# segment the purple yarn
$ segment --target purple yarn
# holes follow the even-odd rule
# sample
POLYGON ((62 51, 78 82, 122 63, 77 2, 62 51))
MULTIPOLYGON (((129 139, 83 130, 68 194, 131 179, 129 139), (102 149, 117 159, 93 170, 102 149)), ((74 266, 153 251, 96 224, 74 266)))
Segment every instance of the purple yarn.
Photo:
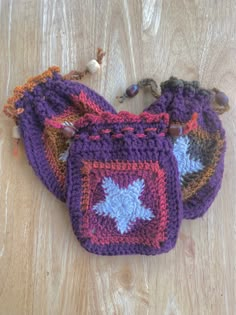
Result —
MULTIPOLYGON (((225 140, 225 132, 218 116, 211 107, 211 96, 210 92, 199 87, 198 83, 194 81, 190 82, 179 80, 175 78, 169 78, 171 79, 161 84, 162 92, 160 98, 152 104, 144 111, 154 113, 166 112, 169 113, 171 121, 175 121, 185 123, 190 120, 193 113, 198 112, 198 123, 201 128, 210 134, 219 132, 221 139, 225 140)), ((224 166, 225 144, 223 149, 222 149, 218 163, 213 175, 211 177, 208 182, 191 197, 183 202, 184 214, 184 218, 189 219, 200 217, 206 212, 214 200, 221 186, 223 174, 224 166)))
MULTIPOLYGON (((66 192, 58 181, 52 168, 46 156, 45 146, 41 136, 44 130, 45 119, 55 117, 63 113, 71 104, 70 95, 77 95, 82 91, 103 110, 113 113, 115 113, 115 109, 101 96, 92 90, 80 83, 66 80, 63 80, 60 74, 55 72, 52 78, 48 78, 46 82, 38 84, 32 91, 26 91, 23 98, 16 102, 16 108, 24 108, 24 113, 19 116, 19 124, 28 159, 36 174, 53 194, 62 201, 66 201, 66 192)), ((163 112, 169 113, 171 120, 185 123, 190 120, 194 112, 198 112, 198 123, 201 128, 210 134, 218 131, 222 139, 225 139, 225 133, 217 114, 212 109, 210 105, 210 96, 209 92, 199 87, 196 82, 188 82, 172 78, 161 85, 162 89, 162 93, 159 99, 148 107, 145 111, 151 113, 157 114, 163 112)), ((184 201, 184 218, 192 219, 203 215, 207 210, 215 198, 220 188, 223 174, 225 146, 221 152, 219 160, 214 173, 207 183, 192 197, 184 201)), ((137 133, 142 131, 142 126, 137 125, 137 133)), ((119 126, 114 125, 114 130, 119 130, 119 126)), ((130 156, 126 152, 126 159, 129 160, 130 156)), ((118 159, 121 153, 117 151, 118 159)), ((91 134, 97 131, 90 130, 91 134)), ((162 128, 160 121, 160 128, 162 128)))
MULTIPOLYGON (((87 251, 101 255, 114 255, 137 254, 151 255, 160 254, 168 251, 175 246, 180 225, 182 218, 182 206, 180 188, 178 177, 177 164, 172 152, 172 143, 170 139, 159 134, 165 130, 168 125, 161 123, 129 123, 128 125, 134 128, 134 132, 126 133, 119 139, 115 139, 111 136, 116 133, 120 134, 127 123, 109 123, 87 125, 86 128, 78 129, 78 137, 75 138, 71 146, 67 166, 67 205, 70 211, 70 215, 73 229, 76 236, 83 246, 87 251), (160 168, 164 170, 166 174, 166 189, 168 209, 168 223, 166 231, 167 239, 161 244, 160 248, 145 245, 141 243, 137 244, 129 243, 129 239, 126 243, 95 244, 89 237, 85 236, 84 226, 82 226, 83 218, 86 214, 82 208, 82 199, 83 195, 82 190, 84 175, 81 174, 84 161, 93 161, 107 163, 118 161, 131 162, 158 161, 160 168), (149 132, 146 138, 137 138, 137 133, 144 133, 147 127, 157 127, 157 132, 149 132), (112 134, 101 134, 99 130, 112 128, 112 134), (100 135, 99 140, 91 140, 90 137, 96 135, 100 135)), ((106 217, 100 217, 96 223, 104 226, 104 233, 107 228, 106 217)), ((89 197, 90 202, 88 211, 91 211, 93 198, 89 197)), ((125 170, 122 176, 129 178, 129 172, 125 170)), ((117 175, 115 174, 113 178, 115 179, 117 175)), ((149 234, 145 236, 149 239, 149 234)), ((137 234, 139 232, 137 227, 137 234)))
POLYGON ((26 91, 21 99, 16 102, 16 108, 24 108, 24 112, 19 117, 19 125, 21 134, 24 144, 28 160, 30 164, 33 168, 36 174, 50 191, 58 198, 62 201, 66 201, 66 195, 60 184, 56 178, 53 170, 46 157, 45 146, 41 136, 44 129, 45 119, 55 117, 61 114, 71 105, 70 96, 73 94, 79 94, 82 90, 89 96, 91 100, 95 101, 101 109, 114 113, 116 112, 113 107, 101 96, 94 91, 80 83, 67 80, 63 80, 60 74, 54 73, 52 78, 48 78, 46 82, 38 84, 32 91, 26 91))

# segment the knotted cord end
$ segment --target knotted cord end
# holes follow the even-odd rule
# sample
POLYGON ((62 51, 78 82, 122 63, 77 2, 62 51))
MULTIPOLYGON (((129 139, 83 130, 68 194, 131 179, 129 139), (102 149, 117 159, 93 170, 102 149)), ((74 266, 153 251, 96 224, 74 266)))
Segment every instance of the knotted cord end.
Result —
POLYGON ((98 71, 100 68, 102 64, 102 61, 106 53, 100 48, 99 49, 98 47, 96 60, 94 59, 90 60, 87 64, 85 70, 81 71, 75 70, 70 71, 70 72, 62 77, 66 80, 70 80, 75 81, 80 80, 89 73, 92 74, 98 71))

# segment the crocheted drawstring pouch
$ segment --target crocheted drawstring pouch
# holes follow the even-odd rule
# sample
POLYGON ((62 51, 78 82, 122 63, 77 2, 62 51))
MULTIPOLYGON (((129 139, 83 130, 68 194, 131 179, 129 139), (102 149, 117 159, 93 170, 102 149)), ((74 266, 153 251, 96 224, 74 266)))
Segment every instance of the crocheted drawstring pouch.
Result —
POLYGON ((81 72, 77 71, 71 71, 67 76, 61 76, 59 67, 52 67, 43 73, 28 80, 26 84, 15 88, 13 97, 9 98, 7 103, 4 107, 5 114, 14 119, 16 124, 13 130, 13 136, 18 143, 20 137, 23 141, 28 160, 37 175, 51 192, 62 201, 66 201, 66 189, 65 185, 66 167, 66 160, 70 143, 70 138, 74 132, 72 124, 87 112, 93 112, 93 101, 97 104, 95 111, 108 111, 115 113, 114 108, 102 97, 92 90, 75 80, 82 78, 88 72, 93 73, 98 69, 104 54, 102 50, 98 49, 97 60, 91 60, 88 64, 85 71, 81 72), (75 107, 71 100, 71 95, 79 95, 79 101, 75 107), (55 128, 59 124, 62 129, 55 128))
POLYGON ((182 194, 183 206, 183 216, 187 219, 193 219, 202 216, 209 208, 216 196, 221 186, 224 167, 224 159, 226 144, 225 137, 225 133, 218 115, 223 113, 229 109, 228 98, 224 93, 216 89, 211 90, 207 90, 200 87, 198 82, 194 81, 190 82, 184 81, 173 77, 161 84, 161 94, 155 102, 144 111, 149 113, 156 114, 163 112, 167 112, 170 116, 171 124, 168 134, 171 138, 173 143, 173 152, 177 160, 182 194))
MULTIPOLYGON (((169 115, 165 113, 156 114, 144 113, 137 115, 122 111, 117 114, 106 112, 99 114, 86 114, 80 119, 74 123, 75 133, 73 141, 70 147, 67 163, 67 203, 74 232, 81 244, 87 251, 102 255, 114 255, 135 254, 152 255, 166 252, 175 246, 182 215, 182 207, 181 194, 178 175, 177 163, 173 153, 171 140, 166 135, 169 124, 169 115)), ((73 98, 76 107, 80 95, 73 98)), ((85 96, 89 101, 89 95, 85 96)))

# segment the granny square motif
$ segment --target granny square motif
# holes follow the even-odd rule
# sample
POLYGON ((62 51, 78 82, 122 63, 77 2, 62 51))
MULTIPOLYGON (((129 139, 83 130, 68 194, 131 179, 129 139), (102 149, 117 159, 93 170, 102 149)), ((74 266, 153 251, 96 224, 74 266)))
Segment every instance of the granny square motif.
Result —
POLYGON ((91 105, 95 100, 99 110, 115 112, 114 108, 101 96, 89 88, 78 82, 64 79, 60 73, 59 67, 52 67, 43 73, 35 77, 29 79, 24 85, 16 87, 14 91, 14 95, 8 99, 5 110, 8 114, 9 109, 14 112, 22 112, 17 118, 17 121, 25 148, 26 154, 30 164, 36 174, 53 194, 64 202, 66 198, 66 190, 65 183, 66 171, 65 162, 63 159, 63 154, 69 146, 69 141, 63 134, 61 130, 56 127, 58 125, 71 124, 86 113, 87 110, 92 111, 93 107, 91 105), (90 100, 89 109, 86 105, 78 107, 74 106, 71 100, 71 94, 78 94, 84 91, 90 100), (51 124, 46 124, 47 120, 50 120, 51 124))
POLYGON ((142 254, 151 255, 169 251, 175 245, 182 215, 182 209, 177 166, 172 150, 172 143, 165 135, 169 121, 169 116, 165 113, 154 115, 147 113, 136 115, 125 112, 114 114, 106 112, 99 115, 87 114, 75 123, 77 134, 71 146, 67 165, 68 179, 67 185, 68 189, 67 202, 70 212, 73 229, 82 246, 88 251, 102 255, 142 254))
POLYGON ((175 128, 169 133, 173 142, 173 152, 176 158, 178 165, 183 204, 183 215, 185 219, 192 219, 203 216, 214 200, 221 186, 224 168, 224 159, 226 146, 225 131, 217 114, 221 114, 229 108, 227 95, 215 89, 211 90, 206 90, 200 87, 199 83, 195 81, 189 82, 172 77, 161 84, 162 93, 158 100, 146 109, 146 111, 153 114, 157 114, 161 112, 166 112, 170 115, 170 119, 175 128), (194 113, 198 114, 197 123, 197 127, 186 135, 181 133, 182 128, 191 118, 194 113))
POLYGON ((168 215, 166 188, 166 175, 163 169, 160 169, 158 162, 129 162, 123 161, 105 162, 90 162, 84 161, 82 169, 82 195, 81 210, 84 212, 82 228, 86 236, 91 238, 94 243, 100 245, 109 244, 111 241, 116 244, 127 242, 127 238, 130 243, 139 244, 140 238, 134 230, 138 230, 143 239, 143 244, 156 247, 160 247, 160 243, 166 240, 165 230, 167 225, 168 215), (147 233, 153 238, 144 238, 147 233), (127 232, 131 233, 127 236, 127 232))

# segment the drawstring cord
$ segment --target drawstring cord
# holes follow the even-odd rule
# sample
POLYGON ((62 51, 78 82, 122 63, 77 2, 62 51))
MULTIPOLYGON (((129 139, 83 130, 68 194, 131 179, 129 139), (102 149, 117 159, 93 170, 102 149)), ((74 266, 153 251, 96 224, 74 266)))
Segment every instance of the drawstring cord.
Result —
POLYGON ((90 60, 86 66, 85 70, 81 71, 75 70, 70 71, 70 72, 62 77, 66 80, 70 80, 75 81, 80 80, 89 73, 93 74, 99 70, 102 63, 102 61, 106 53, 100 48, 99 49, 98 47, 96 60, 94 59, 90 60))
POLYGON ((160 96, 158 92, 158 86, 155 80, 154 80, 150 78, 140 80, 137 84, 133 84, 129 86, 126 90, 126 91, 122 96, 118 96, 116 97, 120 103, 122 103, 124 102, 126 98, 131 98, 138 94, 140 88, 146 88, 146 87, 150 88, 151 94, 156 98, 158 98, 160 96))
MULTIPOLYGON (((24 87, 17 87, 14 92, 15 92, 15 96, 8 100, 8 104, 5 105, 3 109, 4 114, 15 121, 12 132, 12 136, 14 140, 14 144, 13 155, 16 156, 18 155, 20 139, 20 135, 18 123, 18 116, 24 112, 24 108, 15 108, 15 104, 19 97, 22 97, 24 92, 24 87)), ((86 74, 90 73, 92 74, 96 72, 100 69, 105 53, 101 48, 98 47, 96 60, 94 59, 90 60, 87 65, 84 71, 80 71, 72 70, 67 74, 63 76, 63 79, 68 80, 81 80, 86 74)), ((34 85, 34 81, 39 81, 44 82, 44 77, 52 75, 53 71, 59 72, 60 71, 58 67, 52 67, 42 75, 39 76, 35 79, 29 79, 27 86, 30 85, 30 89, 32 89, 34 85)), ((65 127, 65 132, 69 130, 69 126, 65 127)))
MULTIPOLYGON (((75 81, 80 80, 88 74, 92 74, 96 72, 100 69, 104 57, 106 53, 100 48, 97 48, 97 54, 96 59, 90 60, 83 71, 73 70, 67 74, 63 76, 63 80, 70 80, 75 81)), ((20 142, 20 136, 18 124, 18 116, 24 112, 24 108, 16 108, 13 106, 17 97, 22 95, 24 91, 18 87, 16 92, 16 94, 9 103, 5 105, 3 111, 9 118, 13 118, 15 122, 16 126, 13 127, 13 137, 15 140, 14 155, 17 155, 19 142, 20 142)), ((120 103, 124 102, 126 98, 131 98, 138 94, 140 89, 149 88, 151 93, 155 98, 159 98, 158 87, 157 83, 152 78, 146 78, 141 80, 137 84, 133 84, 128 87, 123 95, 116 97, 120 103)), ((228 97, 224 93, 214 87, 210 92, 211 94, 211 104, 214 111, 219 115, 220 115, 229 110, 229 101, 228 97)), ((198 113, 194 113, 191 118, 186 124, 182 124, 171 122, 169 126, 168 133, 172 136, 177 136, 188 133, 192 130, 196 129, 198 125, 197 122, 198 117, 198 113)), ((74 135, 74 131, 72 126, 64 126, 63 131, 64 129, 65 136, 69 138, 74 135)), ((60 71, 59 68, 52 67, 50 71, 60 71)), ((47 77, 46 73, 44 77, 47 77)))
POLYGON ((211 104, 214 111, 219 115, 221 115, 226 112, 230 109, 229 102, 229 100, 226 94, 218 89, 217 88, 213 88, 211 91, 212 97, 211 104))

